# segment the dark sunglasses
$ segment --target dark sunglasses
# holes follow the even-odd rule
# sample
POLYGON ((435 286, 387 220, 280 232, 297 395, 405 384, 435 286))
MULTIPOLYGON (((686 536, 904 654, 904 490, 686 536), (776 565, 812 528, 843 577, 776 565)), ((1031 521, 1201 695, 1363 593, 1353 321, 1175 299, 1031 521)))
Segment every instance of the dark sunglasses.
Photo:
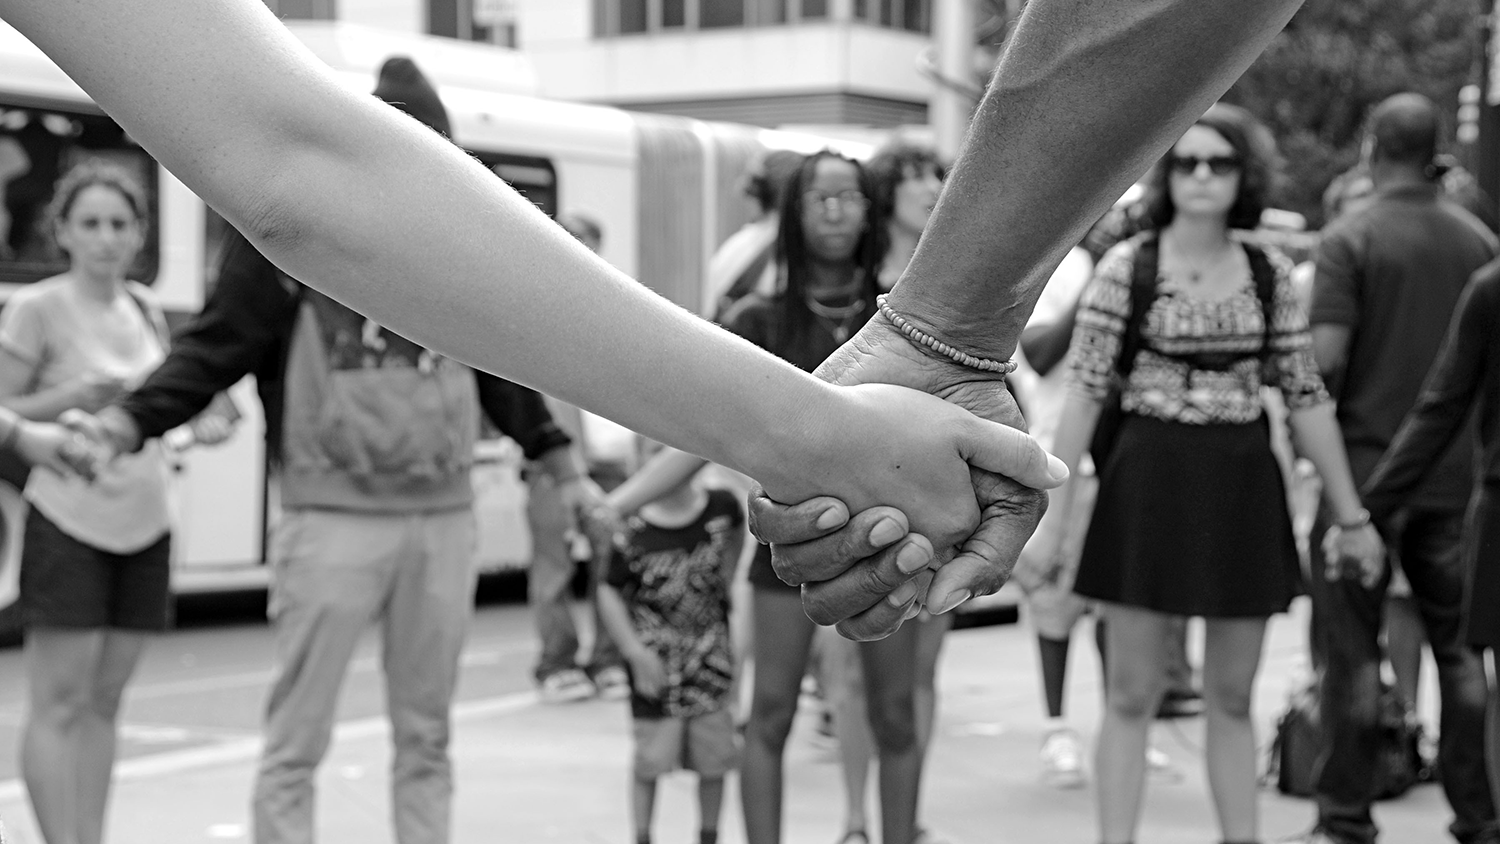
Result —
POLYGON ((1196 173, 1200 165, 1207 164, 1212 174, 1218 176, 1225 176, 1238 171, 1242 168, 1242 160, 1236 156, 1217 156, 1205 157, 1171 155, 1169 159, 1169 165, 1173 173, 1181 175, 1192 175, 1196 173))

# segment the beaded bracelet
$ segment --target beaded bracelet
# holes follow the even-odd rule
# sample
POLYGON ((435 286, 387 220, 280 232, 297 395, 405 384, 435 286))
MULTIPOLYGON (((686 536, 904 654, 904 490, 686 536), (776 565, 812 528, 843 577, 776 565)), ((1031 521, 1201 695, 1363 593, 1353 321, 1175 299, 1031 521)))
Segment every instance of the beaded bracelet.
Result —
POLYGON ((888 304, 886 295, 877 296, 878 311, 912 342, 925 346, 965 366, 978 370, 1008 375, 1016 370, 1017 364, 1014 360, 1002 361, 974 356, 958 349, 915 327, 888 304))

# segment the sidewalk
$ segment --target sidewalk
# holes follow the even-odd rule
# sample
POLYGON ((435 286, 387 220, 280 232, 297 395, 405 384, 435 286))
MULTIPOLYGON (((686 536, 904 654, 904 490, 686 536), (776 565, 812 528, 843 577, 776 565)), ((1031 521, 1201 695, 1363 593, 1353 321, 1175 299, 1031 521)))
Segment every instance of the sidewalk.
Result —
MULTIPOLYGON (((1041 722, 1034 639, 1022 624, 955 631, 948 640, 941 670, 940 713, 925 790, 923 821, 956 844, 1055 842, 1095 842, 1091 790, 1056 791, 1039 783, 1036 758, 1041 722)), ((597 701, 547 707, 527 693, 464 704, 458 709, 454 750, 458 786, 453 835, 454 844, 603 844, 630 841, 627 796, 629 744, 627 705, 597 701)), ((120 766, 107 839, 110 844, 177 844, 248 841, 248 798, 256 748, 253 740, 129 761, 120 766)), ((345 723, 318 781, 321 844, 383 844, 392 840, 388 819, 387 738, 380 718, 345 723)), ((1182 770, 1180 782, 1150 782, 1140 841, 1158 844, 1204 844, 1218 840, 1200 763, 1202 719, 1159 724, 1153 736, 1182 770)), ((833 752, 813 740, 812 720, 805 712, 793 733, 787 757, 786 844, 833 844, 838 840, 842 802, 833 752)), ((1256 699, 1263 743, 1303 660, 1304 606, 1273 623, 1256 699)), ((1438 787, 1421 786, 1400 800, 1376 805, 1386 842, 1442 842, 1450 815, 1438 787)), ((663 844, 696 842, 693 779, 686 774, 671 776, 659 793, 657 841, 663 844)), ((1074 646, 1070 700, 1074 722, 1088 738, 1098 719, 1098 665, 1090 640, 1082 636, 1074 646)), ((1263 837, 1269 842, 1307 828, 1313 814, 1310 803, 1263 793, 1263 837)), ((0 789, 0 816, 7 821, 11 844, 41 844, 19 788, 0 789)), ((726 797, 722 842, 743 844, 737 795, 732 786, 726 797)))

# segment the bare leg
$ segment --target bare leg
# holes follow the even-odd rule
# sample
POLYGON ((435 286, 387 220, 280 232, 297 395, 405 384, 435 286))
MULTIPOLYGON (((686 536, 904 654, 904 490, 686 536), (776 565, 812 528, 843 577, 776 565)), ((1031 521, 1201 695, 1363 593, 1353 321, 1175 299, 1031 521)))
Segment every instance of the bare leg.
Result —
POLYGON ((934 731, 938 708, 936 684, 936 674, 945 635, 951 629, 954 618, 951 612, 924 620, 919 625, 916 645, 915 710, 919 744, 924 755, 930 745, 934 731))
POLYGON ((633 820, 636 842, 649 842, 651 837, 657 781, 653 778, 637 774, 632 777, 631 794, 633 820))
POLYGON ((880 760, 878 775, 881 819, 881 841, 887 844, 911 844, 915 837, 915 818, 921 779, 922 749, 919 741, 915 702, 917 625, 907 624, 885 639, 861 643, 860 649, 864 671, 869 720, 880 760))
POLYGON ((1226 841, 1253 841, 1258 839, 1256 746, 1250 712, 1254 680, 1259 667, 1266 625, 1266 619, 1207 619, 1206 628, 1203 685, 1206 709, 1206 764, 1209 783, 1220 825, 1222 838, 1226 841))
POLYGON ((103 647, 104 631, 40 627, 29 630, 25 644, 29 685, 28 709, 21 739, 21 769, 39 829, 46 844, 82 844, 77 830, 80 811, 79 789, 79 759, 83 722, 89 709, 93 674, 103 647))
POLYGON ((866 801, 869 767, 874 754, 874 741, 869 725, 863 675, 858 645, 844 638, 830 627, 819 631, 826 691, 834 714, 833 726, 838 742, 845 797, 844 834, 867 831, 866 801))
POLYGON ((1133 607, 1111 604, 1103 608, 1109 657, 1106 668, 1107 688, 1104 716, 1096 747, 1098 818, 1101 842, 1112 844, 1134 841, 1144 791, 1145 757, 1149 730, 1166 684, 1165 662, 1167 639, 1173 629, 1173 617, 1133 607))
POLYGON ((815 628, 802 609, 800 594, 793 590, 755 588, 752 604, 754 623, 753 646, 755 666, 753 699, 747 728, 740 788, 748 844, 781 844, 783 750, 795 716, 800 689, 815 628))
POLYGON ((118 715, 123 692, 137 665, 147 640, 143 633, 113 629, 104 631, 103 641, 95 671, 91 699, 80 720, 77 766, 78 785, 76 826, 79 844, 101 844, 118 736, 118 715))
POLYGON ((724 781, 723 776, 707 777, 700 776, 698 784, 698 795, 700 826, 700 838, 704 837, 702 833, 717 833, 723 799, 724 781))

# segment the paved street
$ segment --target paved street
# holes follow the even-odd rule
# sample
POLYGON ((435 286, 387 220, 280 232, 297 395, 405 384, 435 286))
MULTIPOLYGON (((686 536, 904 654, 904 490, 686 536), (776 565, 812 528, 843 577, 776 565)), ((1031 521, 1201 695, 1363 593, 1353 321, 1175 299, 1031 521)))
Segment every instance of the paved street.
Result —
MULTIPOLYGON (((512 604, 481 609, 465 671, 454 742, 459 787, 454 843, 628 842, 627 773, 629 746, 626 705, 594 701, 552 707, 538 703, 526 677, 532 646, 525 607, 512 604)), ((248 796, 256 748, 255 725, 267 674, 267 636, 261 625, 181 631, 156 644, 126 710, 127 758, 120 764, 108 839, 111 844, 145 844, 247 841, 248 796), (212 651, 216 665, 190 660, 212 651)), ((1033 640, 1024 625, 1010 624, 957 631, 949 637, 941 673, 941 712, 925 792, 923 821, 955 842, 1094 842, 1091 791, 1057 792, 1038 782, 1036 758, 1041 722, 1033 640)), ((348 683, 336 746, 320 776, 320 841, 326 844, 389 843, 386 734, 380 713, 377 653, 371 639, 348 683)), ((1217 840, 1200 765, 1201 719, 1158 725, 1155 739, 1180 768, 1180 780, 1151 783, 1140 841, 1158 844, 1201 844, 1217 840)), ((788 753, 787 844, 833 844, 839 835, 840 799, 832 750, 817 739, 810 710, 800 719, 788 753)), ((0 734, 7 736, 0 771, 0 811, 16 844, 40 844, 14 773, 14 725, 19 716, 19 654, 0 651, 0 734)), ((1377 809, 1388 842, 1440 842, 1449 816, 1438 788, 1425 785, 1377 809)), ((1289 616, 1274 623, 1258 695, 1259 720, 1269 726, 1302 662, 1302 620, 1289 616)), ((692 777, 684 774, 671 777, 660 796, 658 842, 694 842, 692 777)), ((1092 646, 1076 645, 1071 699, 1077 724, 1092 736, 1098 713, 1098 669, 1092 646)), ((1310 804, 1267 792, 1262 799, 1266 841, 1302 830, 1311 818, 1310 804)), ((733 793, 725 808, 725 844, 744 841, 733 793)))

